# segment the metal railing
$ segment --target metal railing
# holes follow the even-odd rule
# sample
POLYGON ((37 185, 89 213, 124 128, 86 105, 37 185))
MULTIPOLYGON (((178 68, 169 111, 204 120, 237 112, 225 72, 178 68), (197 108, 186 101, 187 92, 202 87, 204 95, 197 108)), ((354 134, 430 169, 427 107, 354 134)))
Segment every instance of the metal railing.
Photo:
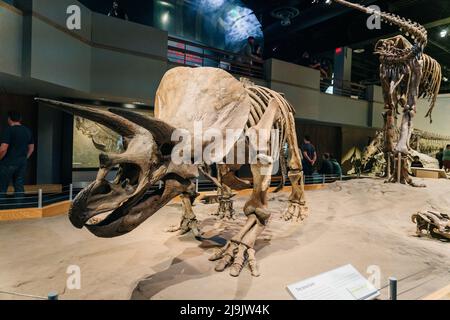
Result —
POLYGON ((168 56, 169 62, 179 65, 185 66, 204 67, 211 67, 220 68, 237 75, 264 79, 264 63, 262 60, 258 60, 239 54, 229 52, 173 37, 169 37, 168 46, 168 56))
POLYGON ((321 79, 320 86, 321 92, 329 94, 365 100, 367 97, 367 86, 366 86, 348 81, 336 79, 321 79))
POLYGON ((6 193, 0 193, 0 210, 18 209, 29 208, 36 208, 41 209, 46 206, 65 201, 69 201, 73 200, 74 196, 74 190, 73 185, 69 185, 61 187, 61 192, 49 193, 45 193, 43 189, 38 189, 36 193, 31 192, 23 193, 14 193, 10 192, 6 193))
MULTIPOLYGON (((40 209, 50 205, 66 201, 72 201, 82 189, 71 184, 67 186, 62 187, 62 192, 45 194, 42 189, 38 189, 37 194, 29 194, 15 195, 10 193, 6 194, 0 194, 0 214, 2 210, 30 208, 36 208, 40 209)), ((305 176, 305 184, 308 185, 327 184, 339 181, 349 180, 355 178, 354 176, 334 175, 325 175, 315 174, 311 176, 305 176)), ((204 180, 197 179, 193 182, 195 183, 197 192, 211 192, 216 190, 215 186, 212 182, 204 180)), ((163 188, 163 183, 159 182, 148 190, 149 194, 157 189, 163 188)), ((277 177, 272 180, 271 185, 273 187, 278 186, 281 177, 277 177)), ((286 186, 291 186, 290 181, 286 177, 286 186)))

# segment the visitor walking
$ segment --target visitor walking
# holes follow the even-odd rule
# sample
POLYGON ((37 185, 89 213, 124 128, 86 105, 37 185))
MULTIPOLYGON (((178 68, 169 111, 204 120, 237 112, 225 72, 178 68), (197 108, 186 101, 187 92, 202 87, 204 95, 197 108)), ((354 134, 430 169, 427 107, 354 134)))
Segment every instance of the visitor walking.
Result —
POLYGON ((25 177, 27 168, 27 161, 33 153, 35 148, 31 131, 26 127, 21 124, 22 119, 20 113, 11 110, 8 114, 8 126, 4 131, 0 140, 0 197, 4 196, 7 192, 10 182, 12 182, 14 187, 15 195, 19 196, 24 194, 25 177))

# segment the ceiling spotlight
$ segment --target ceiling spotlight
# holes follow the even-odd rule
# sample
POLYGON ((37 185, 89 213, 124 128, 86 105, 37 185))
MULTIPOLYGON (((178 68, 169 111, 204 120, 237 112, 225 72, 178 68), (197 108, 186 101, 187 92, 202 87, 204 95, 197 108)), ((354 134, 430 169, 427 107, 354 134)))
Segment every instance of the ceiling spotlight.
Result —
POLYGON ((440 36, 441 38, 445 38, 447 36, 448 32, 448 30, 446 29, 440 31, 440 36))
POLYGON ((298 16, 300 12, 297 8, 291 7, 283 7, 275 9, 271 12, 271 16, 277 19, 281 19, 281 25, 286 27, 291 25, 293 19, 298 16))
POLYGON ((366 52, 364 51, 366 50, 362 48, 360 49, 356 49, 355 48, 354 53, 359 54, 366 52))
POLYGON ((447 77, 443 77, 443 79, 441 79, 445 82, 448 82, 448 78, 447 77))

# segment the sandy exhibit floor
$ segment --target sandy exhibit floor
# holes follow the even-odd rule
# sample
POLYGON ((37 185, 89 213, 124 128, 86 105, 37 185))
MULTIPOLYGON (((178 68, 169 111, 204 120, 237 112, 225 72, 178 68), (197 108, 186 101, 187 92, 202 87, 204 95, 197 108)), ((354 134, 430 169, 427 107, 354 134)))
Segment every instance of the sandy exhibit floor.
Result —
MULTIPOLYGON (((131 234, 115 239, 98 239, 87 231, 74 229, 65 216, 40 220, 0 223, 0 290, 44 296, 51 291, 59 292, 62 299, 292 299, 286 289, 287 285, 347 264, 352 264, 366 277, 371 276, 366 272, 370 266, 379 266, 381 273, 381 285, 387 284, 388 277, 394 276, 399 279, 399 299, 420 299, 450 284, 450 243, 416 237, 411 215, 421 209, 435 208, 450 213, 450 180, 426 180, 427 189, 417 189, 400 185, 384 184, 382 180, 362 179, 328 185, 325 189, 307 192, 310 216, 301 224, 281 222, 280 215, 285 206, 288 194, 271 194, 270 209, 273 214, 269 226, 257 242, 257 257, 262 277, 252 278, 246 267, 239 278, 231 278, 227 272, 217 274, 208 258, 218 243, 224 243, 244 222, 244 216, 232 223, 218 221, 210 215, 218 206, 198 204, 194 209, 209 240, 196 241, 191 234, 180 236, 163 232, 170 225, 177 224, 180 217, 180 204, 172 204, 159 212, 131 234), (70 265, 79 265, 81 272, 81 290, 66 289, 67 270, 70 265)), ((241 213, 246 197, 238 197, 234 207, 241 213)), ((0 299, 17 299, 18 297, 0 294, 0 299)), ((388 289, 383 288, 381 298, 387 299, 388 289)))

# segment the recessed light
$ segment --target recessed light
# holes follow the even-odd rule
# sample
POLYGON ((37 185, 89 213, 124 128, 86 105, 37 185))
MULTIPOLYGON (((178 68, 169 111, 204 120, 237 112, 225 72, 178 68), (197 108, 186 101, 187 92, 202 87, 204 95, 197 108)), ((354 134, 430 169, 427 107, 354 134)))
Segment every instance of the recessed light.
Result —
POLYGON ((448 32, 448 30, 446 29, 440 31, 440 36, 441 38, 445 38, 447 36, 448 32))
POLYGON ((354 53, 361 54, 359 53, 364 53, 365 51, 365 49, 356 49, 355 48, 354 53))

